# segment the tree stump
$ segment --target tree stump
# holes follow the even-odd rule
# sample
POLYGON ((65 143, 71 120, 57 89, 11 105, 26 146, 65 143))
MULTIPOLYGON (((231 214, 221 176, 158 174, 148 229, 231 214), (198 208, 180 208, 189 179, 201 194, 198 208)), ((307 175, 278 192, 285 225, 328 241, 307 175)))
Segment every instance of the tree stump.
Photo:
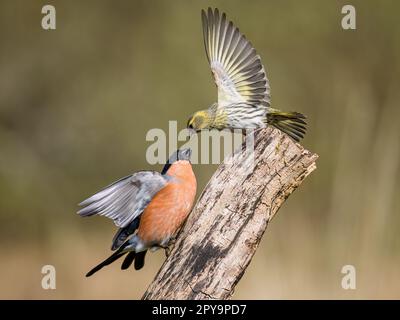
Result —
POLYGON ((142 299, 229 299, 251 260, 269 223, 283 203, 288 197, 316 167, 317 155, 307 150, 276 129, 269 127, 258 131, 254 135, 254 146, 253 161, 249 161, 249 153, 245 151, 245 144, 221 164, 208 183, 178 236, 173 249, 144 295, 142 299))

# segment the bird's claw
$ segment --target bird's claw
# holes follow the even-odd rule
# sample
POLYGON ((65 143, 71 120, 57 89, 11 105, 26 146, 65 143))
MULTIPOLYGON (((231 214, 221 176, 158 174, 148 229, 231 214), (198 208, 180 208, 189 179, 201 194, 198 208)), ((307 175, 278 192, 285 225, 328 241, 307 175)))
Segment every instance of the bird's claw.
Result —
POLYGON ((167 258, 168 258, 172 250, 173 249, 176 242, 176 238, 171 238, 168 244, 169 245, 164 248, 165 250, 165 254, 167 258))

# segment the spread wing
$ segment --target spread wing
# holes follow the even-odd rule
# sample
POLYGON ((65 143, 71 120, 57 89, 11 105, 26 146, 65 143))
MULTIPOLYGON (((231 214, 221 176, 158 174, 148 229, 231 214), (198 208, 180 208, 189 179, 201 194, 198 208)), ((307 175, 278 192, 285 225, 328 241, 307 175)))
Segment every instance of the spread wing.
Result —
POLYGON ((223 107, 233 103, 245 102, 266 107, 270 106, 270 89, 268 80, 260 58, 256 51, 248 40, 240 33, 238 28, 234 26, 232 22, 227 20, 225 13, 219 14, 218 8, 213 11, 208 7, 208 12, 202 11, 202 18, 204 42, 207 57, 210 64, 213 76, 218 89, 218 106, 223 107))
POLYGON ((157 172, 151 171, 140 171, 117 181, 80 203, 83 208, 78 211, 78 214, 82 216, 89 216, 97 214, 112 219, 117 226, 121 228, 126 226, 143 212, 146 207, 157 192, 164 188, 168 181, 166 177, 157 172))

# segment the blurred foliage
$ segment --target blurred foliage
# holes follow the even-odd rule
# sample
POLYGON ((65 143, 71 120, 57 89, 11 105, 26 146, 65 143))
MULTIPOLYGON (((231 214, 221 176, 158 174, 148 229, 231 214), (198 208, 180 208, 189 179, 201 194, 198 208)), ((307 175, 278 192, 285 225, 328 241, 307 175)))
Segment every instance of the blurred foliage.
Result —
MULTIPOLYGON (((319 154, 318 168, 290 198, 270 226, 255 257, 237 289, 236 298, 400 298, 400 240, 398 229, 400 221, 399 123, 400 26, 398 20, 400 6, 398 1, 350 1, 357 9, 357 31, 345 31, 341 27, 343 1, 183 1, 50 1, 57 9, 57 30, 45 32, 41 27, 41 8, 46 1, 5 0, 0 3, 0 180, 1 298, 138 298, 154 276, 164 258, 161 252, 149 256, 145 270, 121 272, 116 264, 89 280, 82 277, 87 270, 107 255, 114 228, 108 220, 100 218, 82 219, 75 214, 77 203, 101 187, 122 176, 140 169, 161 169, 146 163, 145 152, 150 143, 145 140, 146 132, 152 128, 168 129, 168 120, 178 120, 179 127, 184 128, 188 115, 214 101, 216 93, 204 52, 199 10, 208 6, 217 7, 228 15, 252 42, 261 56, 271 82, 273 106, 287 110, 297 110, 308 115, 309 129, 302 145, 319 154), (341 266, 352 263, 357 269, 357 291, 341 290, 341 266), (40 269, 47 263, 57 267, 57 290, 42 291, 40 269)), ((215 169, 216 165, 195 165, 200 192, 215 169)))

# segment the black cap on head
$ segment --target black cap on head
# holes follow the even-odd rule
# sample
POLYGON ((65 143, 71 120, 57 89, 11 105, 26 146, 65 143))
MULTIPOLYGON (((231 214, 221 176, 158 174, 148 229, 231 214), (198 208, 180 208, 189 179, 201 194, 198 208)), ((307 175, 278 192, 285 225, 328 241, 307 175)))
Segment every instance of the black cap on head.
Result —
POLYGON ((164 174, 168 171, 169 167, 175 162, 181 160, 191 161, 190 160, 192 152, 190 148, 185 148, 183 149, 179 149, 172 154, 165 165, 161 173, 164 174))

